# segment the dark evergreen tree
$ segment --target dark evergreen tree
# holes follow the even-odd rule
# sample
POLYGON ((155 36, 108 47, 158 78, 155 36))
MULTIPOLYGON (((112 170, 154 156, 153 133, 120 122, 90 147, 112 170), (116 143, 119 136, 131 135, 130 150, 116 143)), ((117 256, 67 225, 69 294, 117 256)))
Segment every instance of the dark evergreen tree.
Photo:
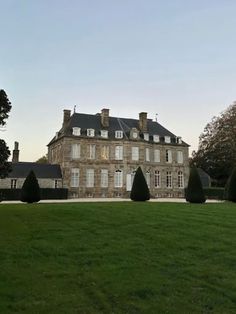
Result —
POLYGON ((8 113, 10 112, 11 108, 11 104, 9 100, 8 99, 6 92, 4 90, 0 89, 0 126, 4 126, 6 124, 5 120, 9 117, 8 113))
POLYGON ((191 203, 204 203, 206 200, 202 186, 202 185, 196 166, 195 168, 194 166, 190 168, 190 174, 188 184, 186 191, 186 201, 190 202, 191 203))
POLYGON ((138 167, 137 171, 136 171, 134 179, 130 196, 131 200, 136 201, 145 201, 150 199, 150 195, 148 186, 145 178, 142 171, 141 167, 138 167))
POLYGON ((40 189, 37 178, 36 177, 32 169, 26 178, 22 187, 21 194, 21 201, 23 202, 32 203, 40 201, 40 189))
POLYGON ((232 173, 226 185, 225 192, 226 199, 233 202, 236 202, 236 168, 235 168, 232 173))

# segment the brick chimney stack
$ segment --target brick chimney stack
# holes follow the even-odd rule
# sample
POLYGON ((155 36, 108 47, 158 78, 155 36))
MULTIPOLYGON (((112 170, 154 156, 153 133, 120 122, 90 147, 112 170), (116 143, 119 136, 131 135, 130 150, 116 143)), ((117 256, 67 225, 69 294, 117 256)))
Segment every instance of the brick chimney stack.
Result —
POLYGON ((64 109, 66 110, 63 110, 64 115, 63 116, 63 125, 64 127, 69 120, 71 116, 71 110, 64 109))
POLYGON ((101 123, 102 127, 107 128, 109 127, 109 109, 102 109, 101 112, 101 123))
POLYGON ((12 162, 14 163, 18 163, 19 161, 19 144, 18 142, 14 142, 14 148, 12 156, 12 162))
POLYGON ((145 132, 147 131, 147 114, 146 112, 143 112, 139 113, 139 127, 140 131, 145 132))

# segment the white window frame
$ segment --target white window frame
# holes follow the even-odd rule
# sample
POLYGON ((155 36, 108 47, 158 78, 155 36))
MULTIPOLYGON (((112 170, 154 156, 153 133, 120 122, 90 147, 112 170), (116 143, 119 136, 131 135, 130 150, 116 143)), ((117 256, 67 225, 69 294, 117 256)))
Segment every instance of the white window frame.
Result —
POLYGON ((172 188, 172 172, 171 171, 167 171, 166 174, 166 187, 168 188, 172 188))
POLYGON ((155 170, 154 173, 154 187, 156 188, 160 188, 161 186, 161 174, 159 170, 155 170))
POLYGON ((101 148, 101 159, 104 160, 108 160, 109 158, 109 146, 107 145, 103 145, 101 148))
POLYGON ((101 137, 104 138, 108 138, 108 131, 106 130, 101 130, 101 137))
POLYGON ((169 136, 165 136, 164 139, 165 139, 165 143, 171 143, 171 137, 169 136))
POLYGON ((80 136, 81 134, 81 128, 77 127, 73 127, 72 130, 72 134, 75 136, 80 136))
POLYGON ((145 148, 145 161, 150 162, 150 148, 145 148))
POLYGON ((172 163, 172 151, 169 149, 167 149, 166 152, 166 162, 168 163, 172 163))
POLYGON ((151 176, 150 171, 146 171, 146 181, 148 188, 150 188, 151 178, 151 176))
POLYGON ((154 162, 155 162, 159 163, 160 161, 160 149, 154 149, 154 162))
POLYGON ((145 141, 149 141, 149 134, 147 133, 143 133, 144 139, 145 141))
POLYGON ((115 172, 114 179, 114 187, 117 188, 122 188, 123 186, 123 171, 119 169, 120 170, 116 170, 115 172))
POLYGON ((71 145, 71 159, 74 160, 80 159, 80 155, 81 151, 80 144, 76 143, 72 144, 71 145))
POLYGON ((118 145, 120 146, 115 146, 115 160, 123 160, 123 146, 122 146, 118 145))
POLYGON ((12 179, 11 180, 11 189, 16 189, 17 187, 17 180, 18 179, 14 178, 12 179))
POLYGON ((131 149, 132 153, 131 151, 132 159, 134 161, 138 161, 139 159, 139 147, 132 147, 131 149))
POLYGON ((74 187, 79 187, 79 180, 80 172, 79 168, 72 168, 71 171, 71 179, 70 186, 76 188, 74 187))
POLYGON ((86 187, 89 188, 93 188, 94 186, 94 169, 86 169, 86 187))
POLYGON ((123 131, 122 130, 119 130, 115 131, 115 138, 120 139, 124 138, 123 137, 123 131))
POLYGON ((101 187, 104 188, 108 188, 108 169, 101 169, 101 187))
POLYGON ((54 188, 56 189, 61 187, 58 185, 61 185, 61 179, 54 179, 54 183, 53 188, 54 188))
POLYGON ((88 129, 87 130, 87 136, 90 137, 94 137, 95 135, 95 130, 90 128, 88 129))
POLYGON ((88 155, 88 159, 92 160, 96 158, 96 145, 94 144, 89 144, 88 149, 89 150, 88 155))
POLYGON ((178 171, 177 176, 177 182, 178 188, 184 188, 184 176, 182 171, 178 171))
POLYGON ((179 164, 183 164, 183 151, 179 151, 178 149, 177 154, 177 163, 179 164))
POLYGON ((153 135, 153 141, 157 143, 161 142, 160 141, 160 136, 158 135, 153 135))

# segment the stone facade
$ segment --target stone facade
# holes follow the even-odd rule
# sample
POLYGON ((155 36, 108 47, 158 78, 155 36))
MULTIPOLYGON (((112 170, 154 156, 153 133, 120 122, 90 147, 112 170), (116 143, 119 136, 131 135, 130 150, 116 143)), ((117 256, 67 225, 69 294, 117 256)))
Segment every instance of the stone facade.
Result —
POLYGON ((150 193, 152 197, 183 197, 189 174, 188 151, 188 145, 155 122, 147 119, 147 113, 140 113, 140 120, 133 120, 129 123, 136 123, 137 127, 129 127, 127 121, 117 118, 112 118, 118 120, 120 127, 115 126, 113 121, 114 128, 111 130, 113 120, 109 120, 109 109, 103 109, 100 117, 93 117, 94 121, 90 123, 86 129, 86 126, 80 127, 86 117, 75 114, 69 117, 67 109, 64 113, 64 120, 62 129, 57 133, 55 138, 48 144, 48 156, 50 164, 59 164, 61 167, 64 187, 69 189, 69 197, 129 197, 133 178, 137 167, 141 166, 150 189, 150 193), (114 136, 116 129, 121 131, 123 135, 121 139, 114 136), (102 138, 100 130, 107 130, 107 138, 102 138), (87 129, 94 129, 94 137, 86 133, 87 129), (101 125, 99 128, 95 125, 96 119, 101 119, 101 125), (79 134, 73 135, 73 128, 80 128, 79 134), (75 154, 73 152, 73 146, 77 150, 75 154), (165 132, 167 132, 167 137, 165 140, 165 132), (155 136, 160 137, 159 141, 155 136))

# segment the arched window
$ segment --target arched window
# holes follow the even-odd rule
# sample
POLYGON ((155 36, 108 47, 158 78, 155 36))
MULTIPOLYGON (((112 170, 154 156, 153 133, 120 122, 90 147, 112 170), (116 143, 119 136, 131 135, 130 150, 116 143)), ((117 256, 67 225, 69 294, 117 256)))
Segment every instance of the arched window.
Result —
POLYGON ((119 188, 123 187, 123 174, 122 170, 117 170, 115 171, 114 182, 114 186, 115 188, 119 188))

